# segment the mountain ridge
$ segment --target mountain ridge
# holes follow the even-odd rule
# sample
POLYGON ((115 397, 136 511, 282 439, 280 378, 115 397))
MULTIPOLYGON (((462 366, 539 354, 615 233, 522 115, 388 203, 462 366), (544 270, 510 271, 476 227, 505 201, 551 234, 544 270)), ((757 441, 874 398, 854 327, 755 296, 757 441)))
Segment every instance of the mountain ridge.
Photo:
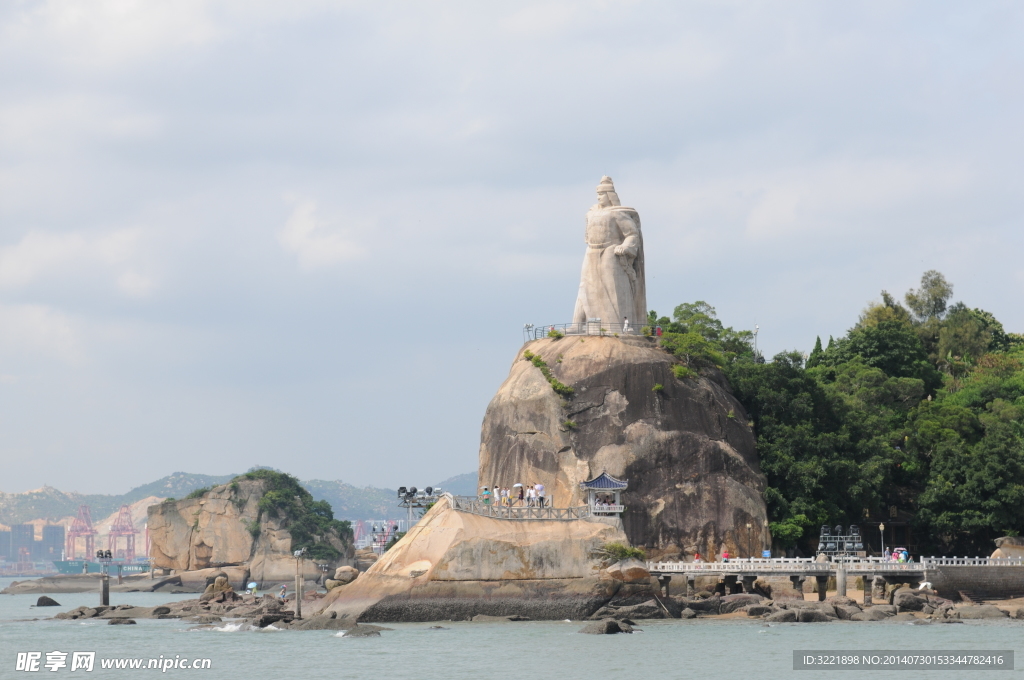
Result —
MULTIPOLYGON (((56 521, 69 516, 77 516, 79 505, 88 505, 94 522, 116 511, 123 504, 131 504, 148 497, 171 498, 183 498, 194 490, 226 483, 238 475, 209 475, 181 472, 175 472, 162 478, 136 487, 123 494, 83 494, 63 491, 47 485, 30 491, 13 493, 0 492, 0 523, 7 526, 38 520, 56 521)), ((359 487, 337 480, 324 480, 314 479, 300 482, 318 500, 328 500, 337 519, 403 519, 406 515, 405 511, 396 507, 396 491, 373 486, 359 487)), ((437 485, 445 490, 460 495, 475 493, 476 472, 450 478, 437 485)))

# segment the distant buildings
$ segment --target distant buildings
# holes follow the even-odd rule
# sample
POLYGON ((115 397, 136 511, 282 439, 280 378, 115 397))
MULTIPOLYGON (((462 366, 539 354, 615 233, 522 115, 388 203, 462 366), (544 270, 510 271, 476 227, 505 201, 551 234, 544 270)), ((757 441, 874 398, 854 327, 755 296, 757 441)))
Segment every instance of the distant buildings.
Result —
POLYGON ((62 525, 48 525, 43 527, 42 540, 35 540, 35 530, 33 525, 29 524, 12 525, 11 531, 0 531, 0 558, 10 562, 49 561, 60 561, 63 557, 65 530, 62 525))

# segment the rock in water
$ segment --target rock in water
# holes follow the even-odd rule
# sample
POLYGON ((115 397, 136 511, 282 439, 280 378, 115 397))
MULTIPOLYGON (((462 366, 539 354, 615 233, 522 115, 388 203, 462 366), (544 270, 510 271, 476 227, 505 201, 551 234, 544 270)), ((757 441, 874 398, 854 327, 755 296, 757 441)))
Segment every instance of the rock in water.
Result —
POLYGON ((523 348, 542 358, 554 379, 574 390, 570 397, 557 394, 539 367, 520 353, 503 385, 488 406, 482 427, 479 472, 481 486, 544 483, 551 506, 566 507, 586 502, 578 484, 605 471, 630 483, 621 500, 629 509, 622 518, 630 543, 669 552, 695 548, 708 555, 725 548, 738 555, 768 543, 764 527, 767 510, 761 494, 766 482, 759 469, 754 438, 743 409, 718 373, 679 380, 671 372, 676 358, 657 346, 655 338, 580 336, 535 340, 523 348))
POLYGON ((58 602, 51 598, 47 596, 42 596, 38 598, 36 606, 38 607, 53 606, 61 606, 58 602))
POLYGON ((132 619, 128 618, 112 618, 108 621, 108 625, 136 625, 136 621, 132 619))
POLYGON ((590 634, 603 634, 632 633, 632 627, 623 622, 611 619, 599 620, 586 625, 578 631, 579 633, 590 634))

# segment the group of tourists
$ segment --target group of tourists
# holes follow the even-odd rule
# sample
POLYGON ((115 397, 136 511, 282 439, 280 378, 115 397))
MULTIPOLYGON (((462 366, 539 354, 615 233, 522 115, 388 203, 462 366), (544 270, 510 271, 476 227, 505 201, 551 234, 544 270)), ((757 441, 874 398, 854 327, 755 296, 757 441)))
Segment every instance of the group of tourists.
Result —
POLYGON ((512 488, 502 487, 496 484, 492 487, 482 487, 480 498, 485 505, 499 505, 503 507, 545 507, 546 497, 546 492, 543 484, 537 483, 526 486, 520 483, 515 483, 512 488))
POLYGON ((896 548, 891 555, 892 556, 886 555, 892 562, 905 563, 909 563, 913 561, 910 556, 908 550, 904 548, 896 548))

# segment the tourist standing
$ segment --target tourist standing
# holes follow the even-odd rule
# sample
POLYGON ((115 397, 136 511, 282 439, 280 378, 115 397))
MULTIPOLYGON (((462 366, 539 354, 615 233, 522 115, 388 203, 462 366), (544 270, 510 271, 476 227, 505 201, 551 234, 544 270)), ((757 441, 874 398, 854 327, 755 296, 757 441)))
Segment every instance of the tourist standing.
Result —
POLYGON ((490 505, 492 501, 492 494, 488 487, 483 487, 483 491, 481 495, 482 500, 485 505, 490 505))
POLYGON ((546 493, 544 485, 542 483, 538 483, 535 485, 537 493, 539 507, 545 507, 545 501, 546 493))
POLYGON ((524 504, 524 493, 525 489, 521 483, 518 487, 518 505, 521 506, 524 504))

